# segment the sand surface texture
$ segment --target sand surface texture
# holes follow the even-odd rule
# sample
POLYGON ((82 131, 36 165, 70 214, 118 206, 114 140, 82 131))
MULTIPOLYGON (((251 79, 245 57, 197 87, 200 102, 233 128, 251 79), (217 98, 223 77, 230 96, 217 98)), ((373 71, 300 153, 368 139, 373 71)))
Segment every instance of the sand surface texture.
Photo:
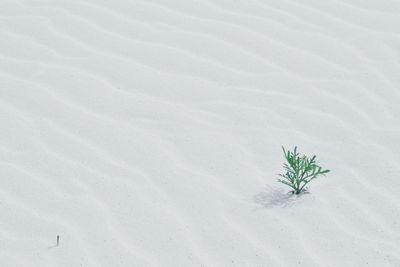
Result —
POLYGON ((319 266, 400 266, 400 1, 391 0, 111 0, 0 0, 0 266, 74 267, 79 266, 109 267, 130 266, 204 267, 319 266), (297 145, 300 152, 310 155, 316 154, 318 162, 332 172, 310 184, 309 193, 299 197, 288 195, 289 189, 276 181, 284 160, 281 145, 291 149, 297 145), (56 246, 57 234, 61 242, 56 246))

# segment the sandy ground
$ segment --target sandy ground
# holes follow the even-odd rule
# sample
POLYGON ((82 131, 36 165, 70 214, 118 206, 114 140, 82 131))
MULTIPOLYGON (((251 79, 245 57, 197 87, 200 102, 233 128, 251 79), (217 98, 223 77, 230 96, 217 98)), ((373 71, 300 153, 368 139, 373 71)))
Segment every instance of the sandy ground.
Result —
POLYGON ((183 266, 325 266, 400 266, 400 49, 400 2, 393 0, 142 0, 0 0, 0 266, 72 267, 77 266, 183 266), (332 172, 312 183, 307 194, 299 197, 288 195, 288 188, 278 183, 276 174, 282 171, 283 156, 280 145, 292 148, 297 145, 301 153, 316 154, 320 164, 332 172), (56 246, 56 236, 60 235, 60 245, 56 246))

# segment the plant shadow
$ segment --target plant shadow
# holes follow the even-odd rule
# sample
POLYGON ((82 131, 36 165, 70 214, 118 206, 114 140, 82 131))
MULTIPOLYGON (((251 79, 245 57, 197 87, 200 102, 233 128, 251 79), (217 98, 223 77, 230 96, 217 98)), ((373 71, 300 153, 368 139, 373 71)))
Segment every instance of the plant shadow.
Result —
POLYGON ((306 191, 298 195, 291 193, 293 192, 288 192, 281 188, 275 188, 268 186, 267 186, 264 191, 257 194, 253 197, 254 202, 260 205, 264 208, 265 208, 269 209, 275 207, 288 207, 293 205, 300 200, 301 196, 305 194, 310 194, 306 191))

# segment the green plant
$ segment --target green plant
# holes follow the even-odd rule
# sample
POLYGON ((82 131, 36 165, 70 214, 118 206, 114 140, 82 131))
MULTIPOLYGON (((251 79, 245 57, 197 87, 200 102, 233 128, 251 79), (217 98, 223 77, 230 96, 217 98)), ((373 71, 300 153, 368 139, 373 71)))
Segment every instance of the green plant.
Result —
POLYGON ((295 147, 293 152, 288 150, 287 152, 283 146, 282 147, 287 163, 282 164, 285 170, 285 174, 278 174, 281 178, 277 180, 286 185, 287 185, 293 189, 292 194, 300 194, 304 189, 307 184, 314 179, 318 177, 318 175, 324 175, 331 170, 322 170, 322 168, 316 164, 315 160, 316 156, 309 158, 305 155, 301 156, 297 152, 297 147, 295 147))

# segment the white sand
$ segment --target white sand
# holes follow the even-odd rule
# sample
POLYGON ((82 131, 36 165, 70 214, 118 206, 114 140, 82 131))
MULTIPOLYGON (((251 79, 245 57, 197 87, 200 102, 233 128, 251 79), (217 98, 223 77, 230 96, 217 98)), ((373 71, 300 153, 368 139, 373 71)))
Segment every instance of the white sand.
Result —
POLYGON ((201 0, 0 0, 0 266, 72 267, 77 266, 241 266, 400 266, 400 42, 400 2, 395 0, 201 0), (320 165, 333 171, 310 184, 310 194, 294 197, 287 195, 288 189, 276 181, 283 159, 281 144, 291 149, 297 144, 301 153, 316 154, 320 165), (56 235, 60 235, 60 245, 56 247, 56 235))

